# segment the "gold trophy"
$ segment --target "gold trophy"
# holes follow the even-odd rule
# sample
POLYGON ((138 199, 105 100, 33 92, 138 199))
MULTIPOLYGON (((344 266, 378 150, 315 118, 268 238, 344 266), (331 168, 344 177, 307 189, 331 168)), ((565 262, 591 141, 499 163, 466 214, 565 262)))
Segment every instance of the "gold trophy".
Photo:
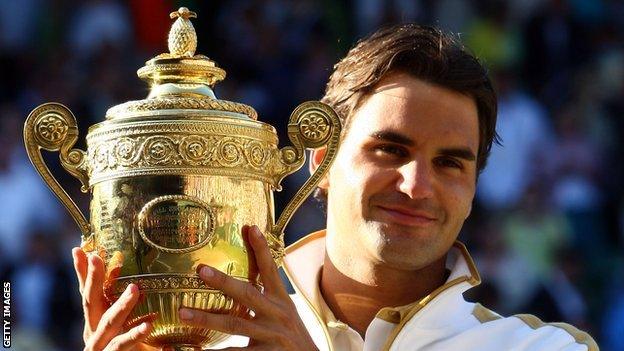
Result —
POLYGON ((241 236, 241 227, 246 224, 256 224, 265 233, 274 259, 279 264, 284 251, 283 230, 292 215, 327 171, 337 152, 341 126, 336 113, 328 106, 319 102, 305 102, 294 110, 288 123, 288 134, 292 145, 279 149, 276 131, 272 126, 257 120, 257 113, 252 107, 239 103, 217 99, 213 92, 214 85, 225 78, 225 72, 206 56, 196 55, 197 37, 189 18, 197 15, 185 8, 181 8, 170 16, 177 19, 172 25, 168 40, 169 53, 158 55, 138 71, 138 76, 150 85, 150 93, 147 99, 127 102, 108 109, 105 121, 91 126, 87 132, 87 152, 72 147, 78 138, 76 119, 66 106, 56 103, 46 103, 34 109, 25 121, 24 138, 28 156, 43 179, 69 211, 81 229, 83 249, 97 253, 106 263, 105 295, 112 304, 130 283, 136 283, 146 296, 132 312, 127 324, 128 329, 157 313, 153 331, 145 342, 165 350, 201 350, 222 341, 229 335, 213 330, 189 326, 179 320, 177 311, 182 306, 247 317, 250 311, 219 291, 206 286, 195 272, 199 263, 208 264, 238 279, 260 286, 257 269, 250 265, 248 250, 241 236), (301 168, 305 161, 305 148, 327 147, 327 155, 319 168, 294 196, 276 222, 274 214, 273 191, 281 189, 280 183, 283 178, 301 168), (59 151, 61 166, 82 182, 82 192, 91 192, 90 223, 52 175, 42 159, 41 150, 59 151))

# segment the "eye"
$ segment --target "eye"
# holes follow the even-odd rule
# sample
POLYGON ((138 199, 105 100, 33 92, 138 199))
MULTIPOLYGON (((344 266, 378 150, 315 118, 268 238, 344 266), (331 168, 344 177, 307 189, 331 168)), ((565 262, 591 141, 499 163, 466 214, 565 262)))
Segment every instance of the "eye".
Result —
POLYGON ((403 147, 391 144, 382 144, 374 147, 373 149, 375 153, 375 154, 382 155, 390 155, 398 157, 407 157, 409 154, 407 150, 403 147))
POLYGON ((434 160, 435 165, 445 168, 450 168, 463 169, 463 164, 459 161, 451 157, 439 157, 434 160))

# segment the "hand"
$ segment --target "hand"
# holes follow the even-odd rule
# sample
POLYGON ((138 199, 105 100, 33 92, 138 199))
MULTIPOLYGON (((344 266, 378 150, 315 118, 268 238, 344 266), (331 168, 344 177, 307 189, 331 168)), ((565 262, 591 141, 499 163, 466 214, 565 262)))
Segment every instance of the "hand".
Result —
POLYGON ((255 315, 249 319, 227 315, 210 313, 202 310, 183 308, 179 310, 180 318, 188 324, 221 331, 230 334, 247 336, 251 339, 247 348, 228 348, 224 350, 239 350, 318 350, 298 314, 295 306, 282 283, 265 238, 257 227, 244 226, 242 230, 243 236, 247 236, 256 261, 264 288, 262 293, 251 284, 231 277, 211 267, 203 265, 198 267, 200 278, 209 286, 220 290, 238 302, 248 307, 254 311, 255 315))
POLYGON ((139 293, 137 284, 130 284, 116 302, 109 308, 103 293, 103 288, 105 273, 104 261, 96 254, 87 256, 80 248, 73 248, 72 253, 76 272, 78 279, 84 313, 85 323, 83 337, 85 344, 85 350, 90 350, 120 351, 124 350, 143 351, 155 351, 156 349, 141 343, 150 333, 152 326, 150 322, 144 322, 124 333, 123 325, 139 298, 139 293))

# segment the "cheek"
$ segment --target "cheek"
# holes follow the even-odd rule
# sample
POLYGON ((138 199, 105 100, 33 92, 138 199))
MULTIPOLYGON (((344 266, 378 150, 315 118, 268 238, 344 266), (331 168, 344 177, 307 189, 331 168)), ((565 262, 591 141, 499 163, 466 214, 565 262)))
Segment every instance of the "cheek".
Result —
POLYGON ((331 169, 329 177, 329 183, 330 193, 334 195, 334 200, 341 202, 351 202, 348 206, 352 207, 359 206, 361 203, 364 207, 370 196, 385 188, 391 177, 387 172, 374 166, 363 157, 350 153, 346 156, 339 154, 334 164, 331 169))
POLYGON ((340 150, 334 162, 331 167, 327 176, 328 182, 329 183, 328 192, 329 197, 332 203, 340 203, 344 201, 346 197, 351 197, 350 192, 351 192, 350 188, 353 181, 349 173, 349 169, 344 158, 341 154, 343 150, 340 150))
POLYGON ((367 200, 378 194, 387 194, 395 191, 397 178, 394 170, 370 166, 372 167, 363 167, 359 169, 360 175, 359 173, 360 182, 364 196, 367 200))
POLYGON ((475 186, 471 183, 460 182, 460 183, 449 184, 445 185, 441 191, 448 213, 446 214, 453 217, 448 219, 455 221, 459 221, 463 222, 469 214, 471 209, 472 203, 475 193, 475 186))

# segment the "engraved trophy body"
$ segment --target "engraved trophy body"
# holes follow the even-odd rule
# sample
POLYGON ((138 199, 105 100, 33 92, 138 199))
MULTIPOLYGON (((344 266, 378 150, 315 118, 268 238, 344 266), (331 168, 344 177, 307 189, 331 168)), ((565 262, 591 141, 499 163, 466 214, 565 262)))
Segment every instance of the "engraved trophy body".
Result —
POLYGON ((188 326, 178 319, 178 308, 184 306, 243 316, 251 312, 220 292, 204 285, 194 271, 199 263, 208 264, 234 277, 259 285, 258 274, 250 264, 246 246, 241 236, 241 227, 246 224, 256 224, 266 235, 274 258, 278 264, 283 254, 283 229, 293 213, 325 174, 337 151, 341 125, 334 111, 320 102, 307 102, 296 108, 289 121, 288 132, 292 145, 278 150, 276 130, 271 126, 257 120, 257 113, 250 106, 217 99, 213 92, 214 85, 225 78, 225 72, 207 57, 194 54, 197 43, 196 35, 189 18, 196 15, 185 8, 181 8, 171 16, 176 19, 169 34, 169 53, 155 56, 137 74, 149 83, 151 90, 147 99, 123 103, 108 110, 106 120, 90 127, 87 136, 87 152, 72 147, 79 136, 73 113, 61 104, 47 103, 34 109, 25 121, 24 137, 28 155, 40 175, 67 208, 82 230, 83 249, 100 254, 106 265, 105 295, 111 304, 130 283, 136 283, 146 296, 131 313, 127 326, 132 327, 154 313, 159 314, 147 343, 165 349, 201 350, 223 340, 228 335, 212 330, 188 326), (277 221, 274 214, 273 191, 279 190, 281 180, 301 167, 305 160, 305 148, 328 147, 327 155, 321 166, 296 194, 277 221), (50 173, 41 156, 41 149, 59 152, 62 167, 81 181, 83 192, 92 192, 89 222, 50 173))

